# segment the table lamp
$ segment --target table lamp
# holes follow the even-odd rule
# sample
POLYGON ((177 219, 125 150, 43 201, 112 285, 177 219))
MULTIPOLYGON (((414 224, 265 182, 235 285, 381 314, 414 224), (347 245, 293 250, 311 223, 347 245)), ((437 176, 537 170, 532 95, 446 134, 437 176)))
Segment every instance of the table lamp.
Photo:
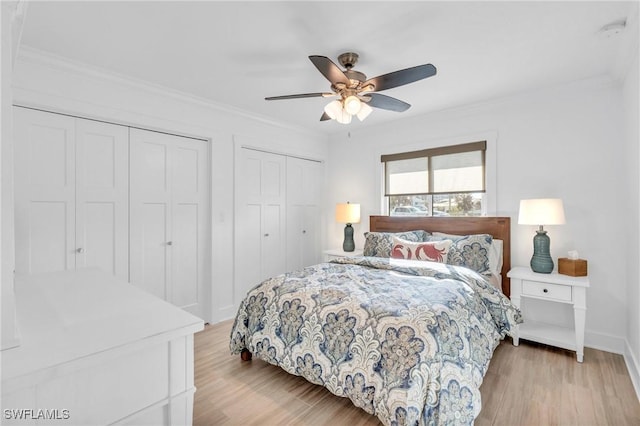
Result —
POLYGON ((346 224, 344 231, 343 251, 348 252, 353 252, 355 249, 355 245, 353 237, 353 230, 352 223, 360 223, 360 204, 351 204, 348 202, 345 204, 337 204, 336 209, 335 218, 336 222, 346 224))
POLYGON ((550 239, 543 227, 545 225, 559 225, 565 223, 565 217, 562 199, 527 199, 520 201, 518 223, 522 225, 538 225, 539 227, 533 239, 534 252, 530 262, 531 269, 535 272, 542 273, 551 273, 554 268, 554 263, 550 255, 550 239))

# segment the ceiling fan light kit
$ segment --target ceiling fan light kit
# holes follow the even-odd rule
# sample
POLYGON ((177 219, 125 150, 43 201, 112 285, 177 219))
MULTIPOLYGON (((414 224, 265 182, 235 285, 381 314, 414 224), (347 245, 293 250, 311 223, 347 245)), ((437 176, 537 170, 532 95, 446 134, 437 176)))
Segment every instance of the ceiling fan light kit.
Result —
POLYGON ((343 107, 342 102, 338 100, 334 100, 325 106, 324 110, 327 115, 331 118, 342 124, 349 124, 351 121, 352 115, 347 112, 343 107))
POLYGON ((431 64, 420 65, 386 74, 367 80, 366 75, 361 72, 352 69, 359 58, 358 54, 351 52, 340 54, 338 60, 345 70, 341 69, 327 57, 316 55, 309 56, 310 60, 331 84, 331 93, 323 92, 268 97, 264 100, 273 100, 294 99, 312 97, 327 97, 336 96, 340 98, 331 102, 324 107, 324 112, 320 119, 321 121, 334 120, 342 124, 349 124, 355 114, 361 122, 372 112, 372 107, 399 112, 407 110, 410 104, 388 96, 374 93, 400 86, 433 76, 438 70, 431 64))
POLYGON ((354 115, 358 113, 360 111, 362 103, 358 97, 354 95, 349 95, 344 101, 344 108, 349 114, 354 115))

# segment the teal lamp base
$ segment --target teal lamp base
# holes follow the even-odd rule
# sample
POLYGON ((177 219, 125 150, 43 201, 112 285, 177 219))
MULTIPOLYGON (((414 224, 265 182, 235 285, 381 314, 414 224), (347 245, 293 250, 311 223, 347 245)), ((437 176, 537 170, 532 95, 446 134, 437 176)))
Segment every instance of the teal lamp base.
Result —
POLYGON ((344 232, 343 251, 348 252, 353 252, 355 249, 355 245, 354 241, 353 236, 354 231, 352 225, 348 222, 345 227, 344 232))
POLYGON ((534 253, 530 262, 531 269, 535 272, 548 274, 552 272, 554 268, 554 262, 550 255, 550 239, 545 231, 541 229, 537 231, 533 239, 534 253))

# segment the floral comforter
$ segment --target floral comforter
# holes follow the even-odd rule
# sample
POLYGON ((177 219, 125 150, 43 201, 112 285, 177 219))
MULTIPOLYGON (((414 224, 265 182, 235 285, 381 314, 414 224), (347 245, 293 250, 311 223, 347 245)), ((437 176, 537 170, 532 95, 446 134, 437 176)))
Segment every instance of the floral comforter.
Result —
POLYGON ((471 425, 481 410, 480 386, 496 345, 521 321, 520 313, 502 293, 474 272, 465 268, 430 262, 367 257, 339 259, 275 277, 265 281, 251 290, 241 304, 231 333, 230 350, 235 355, 247 348, 255 356, 328 389, 336 395, 350 398, 355 405, 376 416, 386 425, 471 425))

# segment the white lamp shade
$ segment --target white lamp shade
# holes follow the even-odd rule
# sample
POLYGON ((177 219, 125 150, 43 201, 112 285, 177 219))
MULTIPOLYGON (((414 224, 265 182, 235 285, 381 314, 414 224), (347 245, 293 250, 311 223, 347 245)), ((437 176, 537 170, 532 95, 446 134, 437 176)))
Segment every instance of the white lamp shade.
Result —
POLYGON ((565 217, 562 199, 527 199, 520 201, 518 223, 525 225, 558 225, 565 224, 565 217))
POLYGON ((343 223, 351 223, 351 224, 360 222, 360 204, 343 203, 345 204, 337 204, 336 209, 335 218, 336 222, 343 223))
POLYGON ((342 114, 342 105, 340 101, 338 100, 334 100, 325 106, 324 110, 327 115, 332 119, 337 119, 338 115, 342 114))
POLYGON ((324 108, 325 113, 332 119, 342 124, 347 124, 351 123, 353 114, 355 115, 362 121, 372 112, 372 108, 355 96, 349 96, 343 101, 335 100, 326 105, 324 108))
POLYGON ((351 123, 352 117, 352 115, 342 108, 338 114, 335 119, 339 123, 343 124, 347 124, 351 123))
POLYGON ((372 112, 372 108, 367 104, 363 102, 362 102, 360 110, 357 114, 357 116, 360 121, 364 121, 365 118, 372 112))
POLYGON ((344 101, 344 108, 349 114, 354 115, 358 114, 361 108, 362 102, 355 96, 352 95, 347 97, 344 101))

